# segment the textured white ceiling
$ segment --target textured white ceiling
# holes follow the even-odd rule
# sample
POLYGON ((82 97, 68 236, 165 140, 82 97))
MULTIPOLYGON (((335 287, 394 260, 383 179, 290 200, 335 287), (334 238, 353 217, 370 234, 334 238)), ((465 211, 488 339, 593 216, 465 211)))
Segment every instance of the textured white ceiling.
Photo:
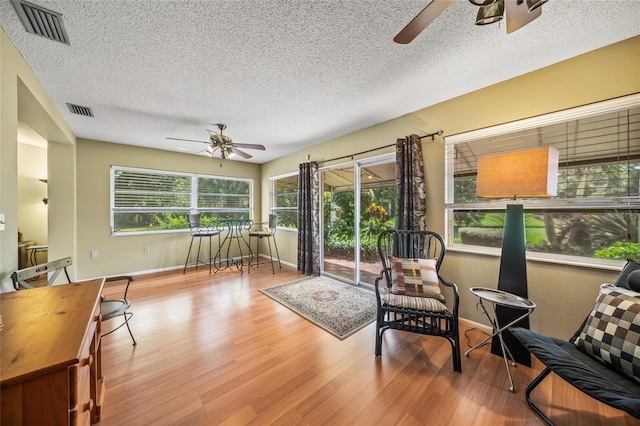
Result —
POLYGON ((198 154, 204 146, 196 143, 168 141, 166 137, 208 140, 206 129, 219 122, 228 124, 226 132, 235 142, 264 144, 267 151, 249 151, 257 164, 396 117, 640 34, 640 0, 549 0, 544 6, 540 19, 507 36, 504 25, 473 26, 477 8, 465 0, 458 0, 409 45, 398 45, 391 40, 430 0, 302 0, 298 1, 216 0, 30 0, 34 3, 62 14, 70 40, 70 47, 26 32, 9 0, 0 1, 0 24, 25 58, 78 137, 198 154), (69 102, 93 108, 95 119, 72 115, 64 103, 69 102))

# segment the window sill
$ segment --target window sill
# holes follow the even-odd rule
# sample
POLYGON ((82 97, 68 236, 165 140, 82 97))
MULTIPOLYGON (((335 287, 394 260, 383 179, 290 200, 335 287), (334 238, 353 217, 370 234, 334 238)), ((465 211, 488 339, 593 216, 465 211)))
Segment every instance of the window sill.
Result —
POLYGON ((293 232, 297 233, 298 231, 298 229, 297 228, 279 227, 277 228, 278 232, 282 231, 283 232, 293 232))
MULTIPOLYGON (((545 253, 533 252, 527 251, 526 254, 527 261, 582 267, 605 270, 620 271, 625 264, 625 260, 614 260, 593 258, 545 253)), ((493 257, 500 257, 501 253, 501 249, 495 248, 476 246, 464 246, 458 245, 456 246, 447 247, 447 252, 458 252, 493 257)))

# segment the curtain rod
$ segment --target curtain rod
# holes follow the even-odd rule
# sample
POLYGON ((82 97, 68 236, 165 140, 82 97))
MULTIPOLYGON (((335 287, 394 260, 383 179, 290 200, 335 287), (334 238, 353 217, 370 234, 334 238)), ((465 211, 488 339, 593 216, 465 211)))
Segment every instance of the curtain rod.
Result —
MULTIPOLYGON (((368 153, 382 149, 396 146, 396 144, 387 145, 356 153, 349 155, 334 158, 320 161, 322 163, 329 162, 349 158, 353 160, 353 157, 359 155, 368 153)), ((431 137, 432 141, 437 134, 439 136, 443 134, 443 130, 439 130, 439 131, 429 134, 417 137, 420 139, 431 137)), ((309 154, 307 157, 307 161, 310 161, 309 154)))
POLYGON ((440 136, 443 134, 443 130, 438 130, 438 131, 433 133, 421 136, 419 136, 419 139, 428 138, 426 137, 431 137, 432 141, 434 141, 435 135, 440 136))
MULTIPOLYGON (((342 159, 349 158, 353 159, 354 156, 356 156, 367 153, 390 147, 393 147, 397 144, 389 144, 391 145, 387 145, 360 152, 349 155, 334 158, 320 161, 320 163, 330 162, 333 161, 342 159)), ((309 161, 309 157, 308 160, 306 161, 309 161)))

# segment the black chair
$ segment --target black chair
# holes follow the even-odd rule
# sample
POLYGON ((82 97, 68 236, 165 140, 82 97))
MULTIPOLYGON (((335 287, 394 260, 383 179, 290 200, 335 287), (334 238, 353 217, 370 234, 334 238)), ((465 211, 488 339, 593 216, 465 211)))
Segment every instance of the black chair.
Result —
POLYGON ((254 255, 250 253, 249 270, 254 265, 257 267, 260 263, 270 263, 272 268, 272 273, 275 274, 274 263, 276 260, 281 269, 281 264, 275 237, 277 228, 278 218, 278 214, 269 214, 269 221, 265 223, 254 223, 248 234, 249 238, 249 245, 250 247, 252 237, 256 239, 256 250, 255 254, 256 260, 254 264, 253 260, 254 255), (261 262, 258 260, 259 252, 259 243, 262 238, 267 238, 270 260, 266 262, 261 262), (271 243, 272 238, 276 253, 277 258, 275 261, 272 254, 271 243))
POLYGON ((382 232, 377 242, 383 268, 375 283, 375 291, 378 304, 376 326, 376 338, 375 355, 381 357, 383 332, 390 329, 447 338, 451 345, 454 371, 461 372, 461 365, 458 318, 459 292, 456 283, 445 281, 438 273, 445 255, 445 246, 441 235, 428 231, 391 230, 382 232), (422 277, 419 285, 413 282, 410 277, 403 274, 402 269, 408 265, 420 265, 422 277), (440 284, 452 290, 453 298, 450 302, 451 309, 447 308, 440 293, 440 284), (432 270, 431 283, 427 286, 422 285, 427 278, 427 263, 432 270), (401 282, 406 283, 406 288, 398 284, 401 282), (428 259, 421 262, 417 259, 428 259))
MULTIPOLYGON (((530 408, 548 425, 556 424, 531 400, 531 392, 552 372, 585 394, 603 403, 627 413, 635 418, 640 420, 640 385, 637 375, 630 377, 622 371, 621 359, 629 362, 636 357, 623 348, 636 348, 635 330, 637 327, 639 296, 635 303, 627 304, 628 311, 617 304, 598 307, 598 301, 591 312, 568 341, 558 338, 549 336, 527 329, 517 327, 509 329, 513 334, 546 368, 526 387, 525 399, 530 408), (576 345, 589 321, 594 321, 601 336, 600 341, 594 336, 589 337, 591 345, 612 354, 608 362, 576 345), (602 311, 608 311, 605 316, 602 311)), ((640 263, 629 259, 616 280, 614 286, 640 293, 640 263)))
MULTIPOLYGON (((64 273, 67 283, 72 283, 66 268, 72 265, 71 257, 60 259, 20 270, 13 273, 12 278, 15 289, 19 291, 21 287, 25 289, 32 289, 36 287, 27 281, 31 279, 37 279, 40 275, 51 274, 47 281, 41 280, 41 286, 52 286, 60 273, 64 273)), ((113 282, 126 280, 127 282, 122 298, 112 299, 108 299, 103 296, 101 298, 100 306, 102 322, 119 317, 123 317, 124 322, 107 333, 102 335, 105 336, 115 331, 124 325, 126 325, 135 346, 136 342, 128 323, 133 314, 130 310, 131 304, 127 297, 129 286, 134 279, 134 276, 116 276, 105 278, 105 282, 113 282)))
POLYGON ((102 296, 101 303, 101 312, 102 322, 121 317, 124 319, 123 323, 114 328, 110 331, 102 335, 103 336, 109 335, 123 326, 126 325, 133 342, 134 347, 137 343, 129 326, 129 321, 133 315, 133 313, 129 311, 131 304, 127 297, 129 287, 131 283, 135 278, 132 276, 117 276, 115 277, 109 277, 105 279, 105 282, 127 281, 124 292, 123 297, 116 299, 108 299, 102 296))
POLYGON ((209 264, 209 272, 211 272, 213 263, 214 263, 212 251, 212 245, 211 238, 218 235, 218 244, 220 248, 220 235, 222 231, 219 227, 207 227, 201 225, 201 216, 198 212, 194 214, 188 214, 189 227, 191 232, 191 240, 183 271, 185 274, 188 266, 193 243, 196 238, 198 239, 198 247, 195 264, 197 270, 198 264, 209 264), (203 238, 209 238, 209 261, 205 262, 200 260, 201 243, 203 238))

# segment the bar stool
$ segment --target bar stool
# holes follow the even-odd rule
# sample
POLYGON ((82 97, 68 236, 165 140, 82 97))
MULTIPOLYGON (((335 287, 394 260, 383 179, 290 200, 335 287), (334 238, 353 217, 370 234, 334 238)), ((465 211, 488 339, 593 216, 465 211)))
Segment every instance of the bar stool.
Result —
MULTIPOLYGON (((269 219, 268 223, 255 223, 253 228, 249 230, 248 237, 249 235, 249 247, 251 244, 251 238, 256 238, 256 250, 255 255, 256 259, 255 264, 256 268, 261 263, 265 264, 270 262, 272 269, 272 273, 275 275, 274 262, 277 261, 281 269, 281 264, 275 237, 276 229, 277 231, 278 215, 276 214, 269 214, 269 219), (259 243, 262 238, 267 238, 268 247, 269 251, 270 261, 261 262, 258 260, 259 252, 259 243), (277 257, 275 261, 272 254, 271 243, 271 238, 273 241, 277 257), (263 225, 269 225, 266 227, 263 225)), ((253 262, 253 254, 250 254, 249 267, 249 273, 253 262)))
POLYGON ((220 237, 221 229, 205 227, 201 226, 201 215, 197 213, 195 214, 188 214, 189 226, 192 238, 182 274, 186 273, 186 269, 189 263, 190 254, 193 246, 194 239, 198 238, 198 248, 195 265, 197 267, 200 263, 209 265, 209 272, 211 272, 213 263, 212 256, 212 250, 211 241, 212 237, 217 235, 220 243, 220 237), (200 253, 202 238, 209 238, 209 262, 200 261, 199 255, 200 253))

